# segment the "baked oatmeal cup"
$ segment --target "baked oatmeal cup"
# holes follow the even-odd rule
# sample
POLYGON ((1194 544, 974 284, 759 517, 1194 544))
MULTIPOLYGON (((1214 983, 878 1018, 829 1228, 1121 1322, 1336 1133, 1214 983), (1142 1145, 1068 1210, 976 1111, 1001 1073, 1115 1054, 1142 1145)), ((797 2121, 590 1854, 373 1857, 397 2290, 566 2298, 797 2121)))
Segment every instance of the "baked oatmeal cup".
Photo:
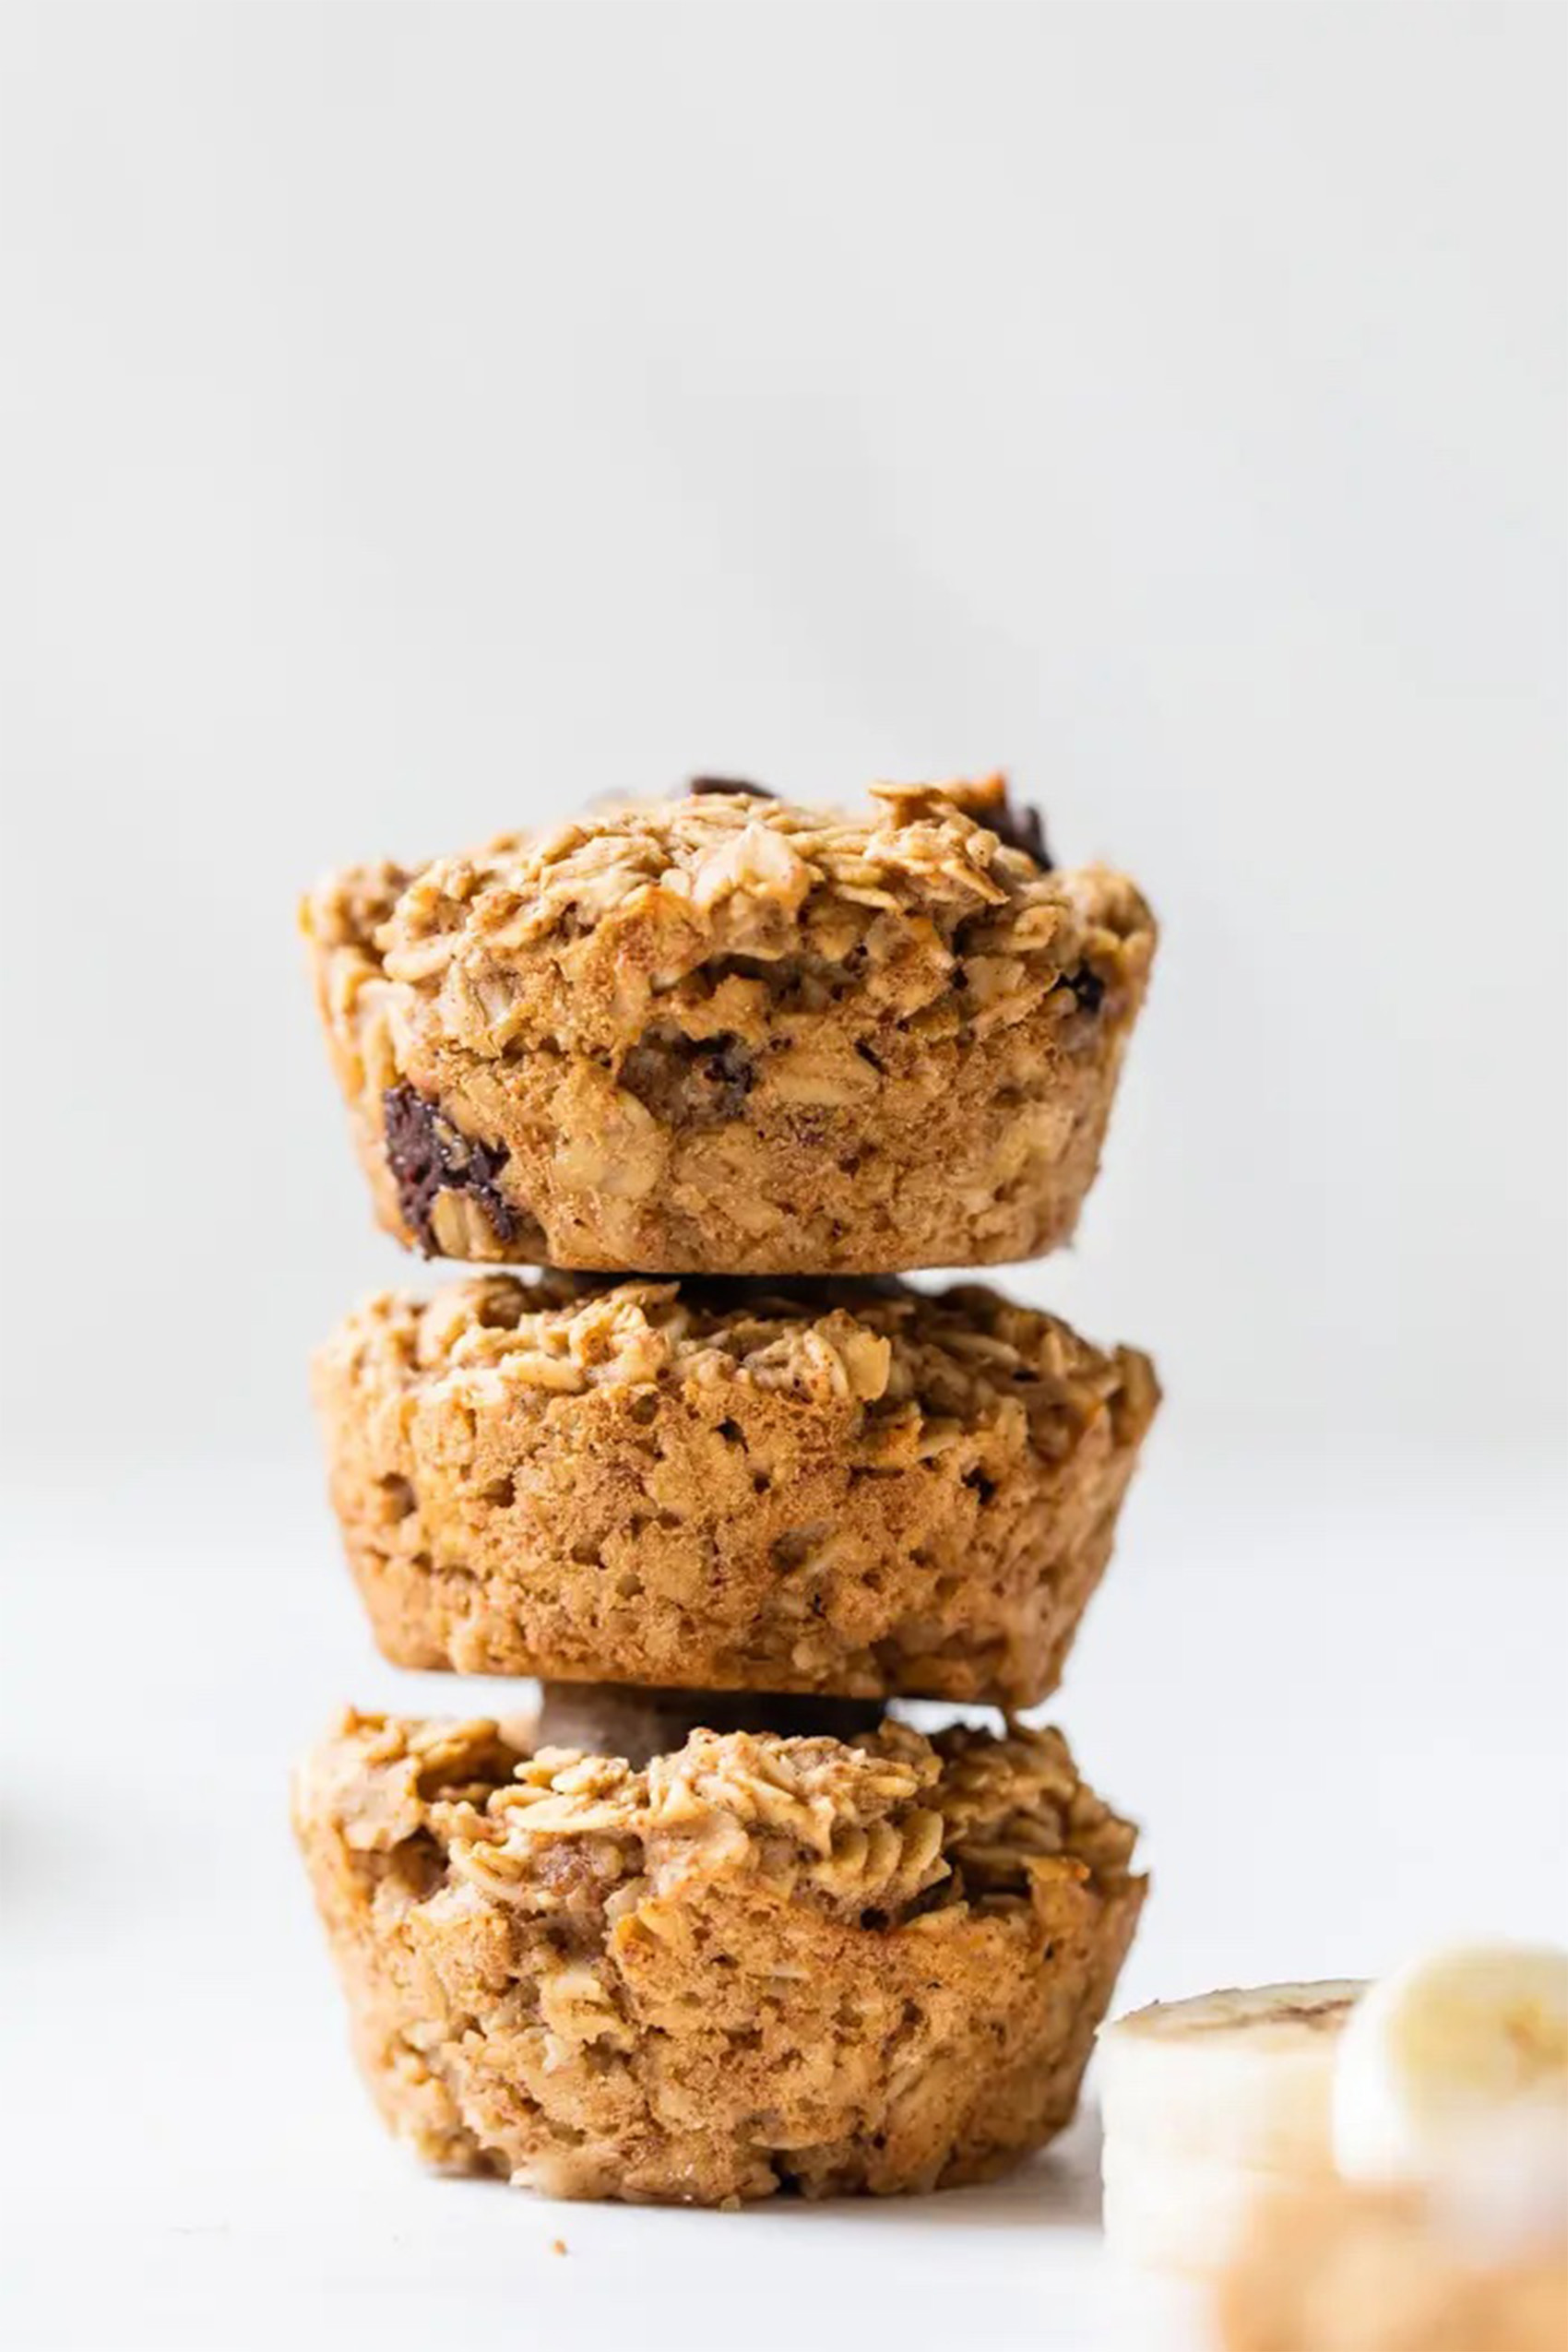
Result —
POLYGON ((1049 1693, 1110 1555, 1119 1511, 1159 1394, 1148 1358, 1131 1348, 1099 1349, 1058 1320, 972 1286, 929 1297, 897 1283, 609 1282, 562 1275, 476 1277, 422 1299, 386 1293, 358 1310, 316 1355, 315 1391, 347 1555, 383 1652, 401 1666, 700 1688, 940 1697, 1023 1708, 1049 1693))
POLYGON ((1124 1048, 1145 992, 1156 932, 1134 885, 1106 867, 1055 870, 1038 828, 1019 826, 998 778, 981 785, 873 788, 872 814, 856 817, 793 806, 742 786, 600 810, 543 837, 505 836, 478 851, 417 867, 356 866, 323 883, 303 906, 322 1017, 381 1223, 428 1255, 623 1272, 849 1275, 1029 1258, 1068 1239, 1094 1175, 1124 1048))
POLYGON ((1248 2237, 1218 2285, 1217 2319, 1223 2352, 1562 2352, 1568 2340, 1568 2214, 1560 2201, 1544 2231, 1517 2233, 1505 2190, 1494 2180, 1481 2194, 1479 2212, 1417 2185, 1371 2187, 1321 2181, 1263 2203, 1248 2237))
POLYGON ((894 1722, 854 1740, 701 1729, 646 1763, 533 1743, 488 1721, 435 1723, 350 1713, 296 1776, 295 1824, 345 1991, 358 2060, 386 2123, 429 2162, 568 2197, 725 2204, 794 2188, 809 2196, 926 2190, 983 2178, 1048 2139, 1071 2118, 1091 2042, 1136 1922, 1146 1883, 1128 1871, 1135 1834, 1083 1785, 1057 1733, 950 1731, 932 1741, 894 1722))

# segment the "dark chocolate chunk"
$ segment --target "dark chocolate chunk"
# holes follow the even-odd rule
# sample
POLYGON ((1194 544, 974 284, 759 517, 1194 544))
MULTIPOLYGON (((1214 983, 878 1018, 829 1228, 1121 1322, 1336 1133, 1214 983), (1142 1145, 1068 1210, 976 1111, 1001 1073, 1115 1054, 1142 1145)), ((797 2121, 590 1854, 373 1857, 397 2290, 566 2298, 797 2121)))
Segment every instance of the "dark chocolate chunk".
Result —
POLYGON ((707 1114, 718 1123, 738 1117, 755 1080, 754 1059, 749 1049, 732 1035, 725 1034, 717 1040, 714 1051, 704 1053, 697 1066, 704 1083, 714 1090, 707 1114))
POLYGON ((887 1711, 884 1703, 810 1694, 773 1694, 745 1692, 696 1692, 545 1681, 541 1687, 541 1705, 533 1744, 574 1748, 623 1758, 640 1769, 654 1756, 682 1748, 694 1730, 768 1732, 784 1737, 831 1737, 846 1741, 876 1730, 887 1711))
POLYGON ((725 1123, 739 1117, 756 1077, 754 1055, 730 1032, 696 1041, 666 1028, 648 1028, 624 1057, 617 1082, 665 1124, 701 1128, 725 1123))
MULTIPOLYGON (((715 1313, 742 1308, 754 1315, 798 1315, 804 1311, 814 1317, 842 1309, 853 1315, 858 1303, 870 1297, 895 1303, 915 1298, 917 1294, 902 1276, 874 1275, 848 1277, 797 1276, 696 1276, 681 1277, 682 1299, 715 1313)), ((655 1276, 645 1278, 657 1281, 669 1277, 655 1276)))
POLYGON ((509 1243, 517 1237, 517 1214, 498 1189, 497 1179, 509 1155, 505 1146, 489 1146, 463 1135, 433 1103, 408 1084, 398 1084, 383 1093, 384 1134, 388 1164, 396 1182, 402 1218, 426 1255, 439 1254, 433 1221, 436 1199, 443 1190, 467 1194, 480 1205, 500 1243, 509 1243))
POLYGON ((999 805, 980 819, 1005 844, 1027 854, 1045 872, 1052 871, 1055 867, 1047 844, 1042 816, 1037 808, 1021 803, 1015 805, 1005 790, 999 805))
POLYGON ((688 796, 698 797, 719 795, 733 795, 749 796, 764 800, 776 800, 778 796, 767 789, 748 781, 713 777, 703 776, 693 778, 685 788, 688 796))
POLYGON ((1106 983, 1099 975, 1086 966, 1064 977, 1064 984, 1072 990, 1081 1009, 1091 1016, 1099 1011, 1106 992, 1106 983))

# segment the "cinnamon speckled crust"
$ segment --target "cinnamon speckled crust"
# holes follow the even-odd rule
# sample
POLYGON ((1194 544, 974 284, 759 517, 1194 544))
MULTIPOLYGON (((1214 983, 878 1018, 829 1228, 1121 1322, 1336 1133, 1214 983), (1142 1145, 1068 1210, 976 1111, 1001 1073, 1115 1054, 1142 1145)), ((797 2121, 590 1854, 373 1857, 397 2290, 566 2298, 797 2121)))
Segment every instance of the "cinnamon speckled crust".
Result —
POLYGON ((898 1284, 616 1284, 552 1274, 533 1282, 495 1275, 440 1289, 428 1302, 395 1293, 371 1300, 318 1352, 314 1374, 334 1503, 378 1643, 395 1664, 573 1680, 882 1697, 901 1693, 1027 1706, 1049 1693, 1109 1556, 1120 1505, 1158 1396, 1151 1364, 1134 1349, 1098 1349, 1058 1321, 972 1286, 928 1298, 898 1284))
POLYGON ((382 1223, 407 1243, 452 1257, 644 1273, 835 1274, 1024 1260, 1067 1239, 1093 1177, 1125 1041, 1142 1000, 1154 944, 1153 918, 1132 883, 1103 867, 1053 872, 1011 840, 1000 778, 986 785, 877 789, 874 814, 855 820, 732 791, 600 811, 544 837, 505 837, 481 851, 409 870, 386 863, 350 869, 322 885, 303 908, 324 1024, 382 1223))
POLYGON ((1134 1834, 1082 1785, 1059 1734, 947 1732, 932 1743, 895 1724, 856 1742, 702 1731, 639 1772, 624 1762, 553 1748, 531 1759, 493 1722, 437 1723, 350 1714, 296 1776, 295 1824, 347 1996, 359 2061, 388 2125, 429 2161, 565 2196, 719 2204, 795 2188, 809 2195, 921 2190, 979 2179, 1046 2140, 1071 2117, 1092 2037, 1135 1925, 1146 1883, 1128 1872, 1134 1834))
POLYGON ((1219 2339, 1225 2352, 1562 2352, 1568 2340, 1568 2215, 1560 2215, 1557 2234, 1510 2249, 1468 2241, 1454 2213, 1433 2212, 1418 2189, 1363 2189, 1336 2184, 1313 2187, 1264 2206, 1247 2243, 1218 2288, 1219 2339))

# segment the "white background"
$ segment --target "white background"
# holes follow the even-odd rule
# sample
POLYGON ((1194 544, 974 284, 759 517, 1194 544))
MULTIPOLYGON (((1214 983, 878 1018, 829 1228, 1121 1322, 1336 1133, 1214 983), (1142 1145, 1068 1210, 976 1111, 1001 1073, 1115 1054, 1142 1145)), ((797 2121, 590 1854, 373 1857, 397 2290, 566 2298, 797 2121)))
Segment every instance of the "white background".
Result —
POLYGON ((842 800, 871 779, 1010 767, 1068 859, 1105 853, 1139 875, 1166 923, 1155 992, 1078 1247, 1013 1287, 1158 1353, 1170 1400, 1059 1707, 1092 1776, 1148 1823, 1158 1889, 1125 1985, 1134 1999, 1244 1976, 1379 1967, 1439 1929, 1568 1930, 1562 1452, 1564 1349, 1563 14, 1524 6, 11 6, 0 62, 0 742, 5 790, 4 1155, 9 2059, 28 2122, 5 2133, 34 2276, 19 2343, 129 2344, 242 2344, 360 2307, 390 2330, 529 2310, 529 2344, 597 2343, 623 2291, 653 2337, 728 2247, 798 2278, 790 2318, 816 2332, 914 2280, 922 2310, 1103 2333, 1097 2259, 1048 2180, 887 2216, 570 2217, 599 2260, 547 2260, 551 2209, 418 2182, 361 2111, 279 1816, 285 1757, 343 1695, 394 1701, 338 1568, 303 1397, 307 1348, 354 1297, 405 1272, 371 1227, 312 1026, 291 908, 315 871, 353 855, 425 853, 705 768, 842 800))

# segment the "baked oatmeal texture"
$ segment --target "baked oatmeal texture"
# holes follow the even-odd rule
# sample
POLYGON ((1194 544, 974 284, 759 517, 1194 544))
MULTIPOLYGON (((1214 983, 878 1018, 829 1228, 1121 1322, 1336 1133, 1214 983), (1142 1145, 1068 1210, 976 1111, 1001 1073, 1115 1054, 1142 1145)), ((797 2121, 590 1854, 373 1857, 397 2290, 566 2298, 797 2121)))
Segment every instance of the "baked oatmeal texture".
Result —
POLYGON ((1433 2214, 1420 2190, 1323 2184, 1265 2206, 1218 2291, 1219 2336, 1224 2352, 1561 2352, 1568 2343, 1568 2237, 1511 2248, 1458 2226, 1453 2213, 1433 2214))
POLYGON ((1028 1259, 1068 1239, 1095 1172, 1123 1053, 1145 992, 1156 932, 1134 885, 1106 867, 1057 871, 995 778, 975 785, 873 788, 873 812, 857 817, 792 806, 746 787, 702 787, 675 801, 611 806, 540 837, 505 836, 477 851, 410 869, 386 862, 350 868, 322 884, 303 909, 325 1029, 381 1223, 426 1254, 628 1273, 850 1274, 1028 1259))
POLYGON ((354 1313, 315 1357, 315 1394, 346 1552, 381 1648, 398 1665, 560 1679, 880 1697, 904 1693, 1024 1707, 1048 1694, 1110 1555, 1119 1510, 1159 1395, 1149 1359, 1132 1348, 1097 1348, 1060 1321, 972 1285, 924 1296, 899 1283, 621 1282, 550 1274, 473 1277, 422 1299, 386 1293, 354 1313))
POLYGON ((1135 1834, 1085 1787, 1057 1733, 950 1731, 931 1741, 893 1722, 857 1741, 703 1730, 646 1765, 557 1747, 533 1753, 491 1721, 434 1723, 350 1713, 297 1773, 295 1824, 347 1998, 358 2060, 388 2126, 429 2162, 565 2196, 723 2204, 776 2192, 914 2192, 983 2178, 1064 2125, 1145 1893, 1129 1866, 1135 1834))

